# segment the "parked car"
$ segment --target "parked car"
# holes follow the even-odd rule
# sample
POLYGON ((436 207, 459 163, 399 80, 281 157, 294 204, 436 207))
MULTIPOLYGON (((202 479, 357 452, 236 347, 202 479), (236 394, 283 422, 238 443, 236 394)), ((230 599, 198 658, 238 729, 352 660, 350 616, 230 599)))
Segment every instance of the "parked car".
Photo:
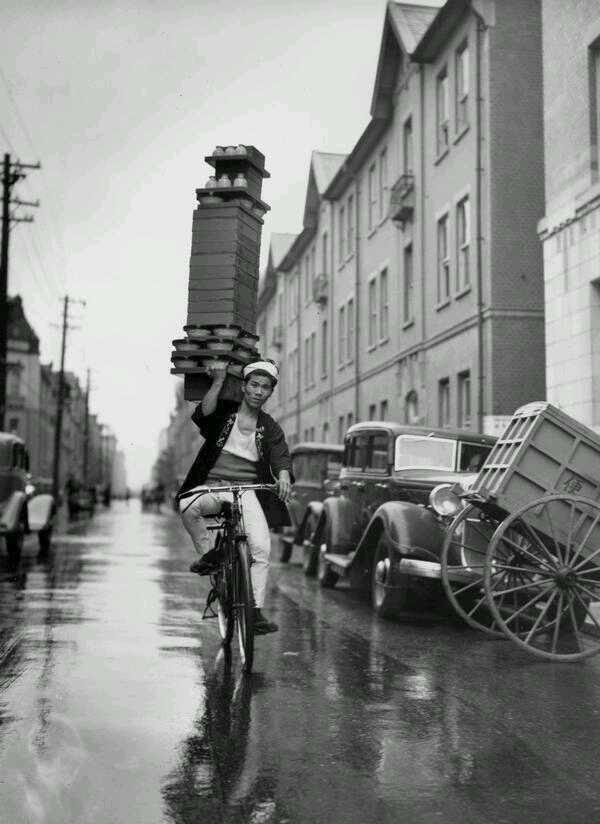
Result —
POLYGON ((20 557, 25 535, 37 532, 40 550, 49 550, 56 507, 53 496, 45 491, 38 493, 35 486, 35 481, 29 473, 29 457, 24 441, 14 434, 0 432, 0 536, 4 537, 7 555, 11 564, 17 563, 20 557))
POLYGON ((495 442, 495 438, 469 432, 406 426, 384 422, 366 422, 353 425, 347 432, 338 495, 324 499, 320 517, 311 542, 305 546, 305 572, 309 575, 317 574, 321 587, 333 587, 340 578, 349 578, 353 585, 370 592, 373 608, 381 616, 391 615, 405 608, 409 602, 432 594, 431 579, 437 580, 433 590, 439 592, 439 563, 446 522, 440 519, 429 503, 430 492, 440 484, 467 486, 473 480, 495 442))
POLYGON ((290 451, 295 481, 288 508, 292 525, 285 528, 280 537, 280 561, 285 562, 289 561, 295 544, 301 544, 312 537, 322 512, 322 500, 333 494, 339 477, 344 449, 344 445, 313 442, 303 442, 292 447, 290 451))

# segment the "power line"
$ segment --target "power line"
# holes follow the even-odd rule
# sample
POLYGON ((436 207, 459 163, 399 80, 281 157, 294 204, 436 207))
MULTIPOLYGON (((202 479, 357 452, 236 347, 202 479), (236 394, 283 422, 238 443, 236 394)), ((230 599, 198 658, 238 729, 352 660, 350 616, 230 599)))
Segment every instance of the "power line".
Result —
POLYGON ((19 108, 11 90, 5 75, 1 67, 0 68, 0 76, 6 89, 6 90, 24 134, 29 143, 34 155, 38 154, 29 130, 24 120, 21 115, 19 108))

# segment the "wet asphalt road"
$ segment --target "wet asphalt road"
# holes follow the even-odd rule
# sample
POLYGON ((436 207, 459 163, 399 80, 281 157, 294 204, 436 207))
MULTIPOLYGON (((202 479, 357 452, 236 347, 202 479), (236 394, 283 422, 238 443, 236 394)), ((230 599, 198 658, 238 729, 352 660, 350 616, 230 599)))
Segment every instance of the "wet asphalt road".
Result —
POLYGON ((600 659, 574 665, 556 665, 536 660, 505 641, 492 641, 438 615, 398 625, 373 619, 368 605, 350 591, 323 592, 303 577, 297 563, 272 567, 270 602, 281 632, 258 640, 256 673, 248 680, 222 660, 215 622, 200 620, 207 582, 187 573, 192 548, 175 515, 140 512, 138 501, 97 513, 93 520, 60 531, 50 557, 38 558, 34 539, 28 539, 20 569, 12 573, 0 559, 0 824, 150 824, 214 822, 363 824, 440 822, 589 824, 600 820, 600 659))

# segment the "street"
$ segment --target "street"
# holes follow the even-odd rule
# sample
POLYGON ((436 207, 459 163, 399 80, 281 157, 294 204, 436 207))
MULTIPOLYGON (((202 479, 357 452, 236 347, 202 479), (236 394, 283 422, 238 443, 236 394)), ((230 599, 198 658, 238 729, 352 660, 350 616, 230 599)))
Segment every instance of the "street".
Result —
POLYGON ((209 822, 368 824, 374 822, 506 824, 545 821, 585 824, 600 818, 600 659, 573 665, 545 663, 504 641, 489 640, 443 615, 418 617, 402 624, 376 620, 367 603, 349 590, 322 591, 301 573, 299 552, 288 565, 272 564, 268 606, 281 631, 258 639, 255 672, 249 679, 240 675, 236 648, 230 668, 223 659, 215 620, 201 620, 208 582, 187 572, 193 551, 176 515, 165 506, 162 513, 141 512, 137 499, 60 529, 49 557, 38 557, 35 539, 27 539, 19 570, 9 570, 4 554, 0 563, 0 823, 5 824, 147 824, 209 822))

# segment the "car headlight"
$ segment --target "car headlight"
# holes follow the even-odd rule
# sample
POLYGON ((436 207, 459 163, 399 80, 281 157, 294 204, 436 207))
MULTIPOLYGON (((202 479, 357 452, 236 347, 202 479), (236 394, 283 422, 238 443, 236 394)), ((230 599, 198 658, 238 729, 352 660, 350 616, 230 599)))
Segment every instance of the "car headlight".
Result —
POLYGON ((24 490, 26 494, 26 495, 31 496, 35 491, 35 486, 31 483, 27 483, 24 490))
POLYGON ((463 508, 463 503, 454 486, 449 484, 440 484, 431 491, 429 498, 429 503, 435 512, 441 516, 447 517, 456 515, 463 508))

